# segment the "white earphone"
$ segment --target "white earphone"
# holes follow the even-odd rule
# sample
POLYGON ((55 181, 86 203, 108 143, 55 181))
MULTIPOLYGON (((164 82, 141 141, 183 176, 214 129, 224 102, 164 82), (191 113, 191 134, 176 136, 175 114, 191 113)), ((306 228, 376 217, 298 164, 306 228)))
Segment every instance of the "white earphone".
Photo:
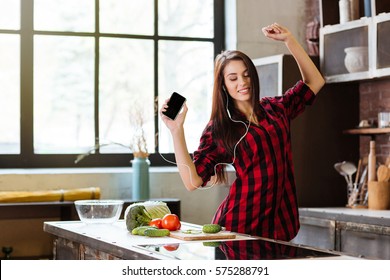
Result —
MULTIPOLYGON (((247 125, 244 121, 232 119, 230 112, 228 108, 229 102, 229 97, 226 89, 224 85, 222 85, 222 88, 226 95, 227 100, 226 105, 226 110, 230 120, 236 123, 241 123, 245 126, 246 130, 245 132, 240 138, 235 145, 233 151, 233 159, 231 163, 219 163, 215 164, 214 169, 214 173, 217 174, 216 170, 217 166, 222 164, 226 165, 230 165, 234 164, 236 157, 236 149, 239 143, 244 139, 248 132, 249 131, 250 123, 247 125)), ((191 172, 190 174, 190 179, 191 183, 196 189, 200 189, 203 190, 211 188, 216 185, 216 181, 214 182, 210 185, 206 187, 202 187, 196 186, 192 183, 191 172)), ((178 164, 167 159, 160 153, 159 153, 162 158, 169 163, 173 164, 178 165, 178 164)), ((189 166, 185 164, 179 164, 185 166, 190 170, 189 166)), ((252 118, 253 110, 252 112, 251 116, 252 118)))
POLYGON ((232 120, 232 119, 228 106, 229 101, 228 96, 227 90, 226 89, 224 85, 222 85, 222 88, 226 95, 227 101, 226 106, 226 110, 228 115, 231 120, 232 120))

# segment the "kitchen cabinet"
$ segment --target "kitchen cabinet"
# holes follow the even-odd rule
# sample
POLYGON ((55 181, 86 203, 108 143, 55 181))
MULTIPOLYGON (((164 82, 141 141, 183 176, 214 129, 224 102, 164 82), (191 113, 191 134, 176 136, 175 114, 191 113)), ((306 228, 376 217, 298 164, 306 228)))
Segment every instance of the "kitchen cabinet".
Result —
POLYGON ((257 70, 260 84, 260 98, 270 96, 282 96, 285 91, 296 83, 300 79, 300 75, 299 70, 294 59, 292 55, 279 54, 281 55, 277 55, 253 59, 253 62, 257 70))
POLYGON ((373 37, 372 32, 372 20, 369 18, 361 18, 363 19, 348 22, 343 24, 339 24, 330 26, 326 26, 320 29, 320 59, 321 71, 324 76, 327 83, 359 80, 368 79, 373 77, 372 68, 372 54, 374 46, 372 43, 373 37), (350 58, 348 61, 347 57, 347 51, 350 58), (346 68, 350 65, 349 68, 351 72, 346 68))
POLYGON ((300 216, 301 228, 298 234, 292 242, 325 249, 338 251, 356 256, 375 259, 390 259, 390 211, 385 211, 362 209, 336 208, 300 208, 300 216))
MULTIPOLYGON (((320 31, 320 67, 327 83, 333 83, 351 81, 356 81, 390 76, 390 53, 388 52, 390 41, 387 34, 390 32, 390 1, 377 1, 373 0, 371 8, 373 17, 362 17, 359 19, 340 24, 335 19, 335 11, 338 12, 338 6, 334 6, 336 1, 327 1, 321 0, 321 19, 322 19, 320 31)), ((359 15, 363 16, 362 11, 359 15)))
POLYGON ((354 222, 346 222, 340 221, 337 225, 337 230, 336 232, 337 236, 336 251, 346 252, 353 255, 369 258, 385 259, 390 260, 390 227, 354 222))
POLYGON ((373 24, 374 28, 373 37, 374 35, 373 41, 376 42, 376 56, 374 56, 374 77, 379 77, 390 76, 390 37, 388 36, 390 33, 390 12, 385 14, 381 14, 373 18, 373 24))
MULTIPOLYGON (((305 111, 291 122, 291 131, 292 151, 298 200, 300 207, 342 206, 346 204, 347 192, 343 178, 333 168, 334 163, 346 160, 357 162, 359 158, 359 137, 349 137, 343 134, 344 129, 356 126, 359 122, 359 84, 354 82, 340 84, 326 84, 318 94, 313 105, 308 107, 305 111)), ((293 57, 285 54, 252 59, 258 72, 260 83, 260 96, 280 96, 301 78, 299 69, 293 57)), ((311 57, 315 64, 319 65, 318 57, 311 57)))
POLYGON ((336 221, 331 219, 318 218, 314 217, 306 216, 301 216, 300 219, 301 227, 297 236, 293 241, 293 243, 302 244, 315 247, 320 248, 331 250, 336 250, 336 221))

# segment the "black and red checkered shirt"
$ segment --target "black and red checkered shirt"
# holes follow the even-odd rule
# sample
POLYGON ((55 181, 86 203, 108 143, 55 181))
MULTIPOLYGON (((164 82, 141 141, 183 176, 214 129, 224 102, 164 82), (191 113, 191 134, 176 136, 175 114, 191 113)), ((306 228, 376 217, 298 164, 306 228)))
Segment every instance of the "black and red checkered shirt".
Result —
MULTIPOLYGON (((251 124, 245 138, 237 147, 235 161, 233 165, 236 172, 236 178, 230 188, 229 193, 218 208, 212 222, 220 225, 231 231, 281 240, 292 240, 299 230, 299 218, 292 158, 290 130, 290 121, 304 111, 306 105, 311 105, 316 96, 304 82, 300 81, 282 96, 264 98, 259 102, 263 112, 263 116, 258 116, 259 125, 251 124)), ((194 152, 194 162, 198 173, 202 178, 205 185, 214 173, 214 166, 218 163, 231 163, 233 159, 226 151, 220 141, 213 139, 211 131, 212 123, 211 121, 203 132, 198 150, 194 152)))

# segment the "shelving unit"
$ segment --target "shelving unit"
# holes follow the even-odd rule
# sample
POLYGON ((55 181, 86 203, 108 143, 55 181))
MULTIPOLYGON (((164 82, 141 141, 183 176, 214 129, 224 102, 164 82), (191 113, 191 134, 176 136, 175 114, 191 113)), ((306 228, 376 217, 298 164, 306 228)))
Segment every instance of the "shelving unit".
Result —
MULTIPOLYGON (((390 1, 378 1, 372 0, 371 5, 372 17, 364 17, 364 10, 360 6, 360 13, 361 18, 341 24, 339 24, 338 14, 339 10, 337 0, 321 0, 321 17, 320 40, 320 67, 327 83, 332 83, 354 81, 390 76, 390 53, 388 50, 390 43, 389 35, 390 31, 390 1), (361 54, 360 59, 367 61, 362 69, 350 73, 345 65, 346 50, 351 47, 366 47, 366 50, 361 54)), ((363 1, 360 1, 359 5, 363 6, 363 1)))
POLYGON ((345 134, 364 135, 372 135, 389 134, 390 132, 390 128, 357 128, 355 129, 349 129, 344 131, 345 134))
MULTIPOLYGON (((339 0, 320 0, 320 23, 321 27, 328 25, 335 25, 339 24, 339 3, 338 5, 339 0)), ((390 12, 390 5, 389 1, 383 0, 371 0, 371 16, 374 17, 380 14, 390 12)), ((365 5, 365 0, 359 0, 359 18, 364 17, 365 15, 364 7, 365 5)))
POLYGON ((344 134, 354 135, 363 136, 370 136, 371 138, 371 140, 375 140, 376 136, 388 134, 390 134, 390 128, 357 128, 353 129, 348 129, 343 131, 344 134))

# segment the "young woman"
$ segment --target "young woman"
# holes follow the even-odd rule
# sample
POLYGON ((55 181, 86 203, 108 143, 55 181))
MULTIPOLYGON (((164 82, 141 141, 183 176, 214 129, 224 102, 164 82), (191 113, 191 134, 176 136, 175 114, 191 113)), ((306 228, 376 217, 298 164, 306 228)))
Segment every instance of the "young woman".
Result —
POLYGON ((180 175, 186 188, 190 191, 205 186, 215 174, 218 182, 224 182, 226 177, 223 163, 232 163, 236 173, 236 178, 230 188, 229 193, 217 210, 212 222, 220 225, 231 231, 281 240, 292 240, 299 230, 299 220, 292 158, 290 132, 290 121, 304 111, 306 105, 310 105, 324 84, 324 80, 315 65, 288 29, 276 23, 262 29, 265 36, 271 39, 284 42, 298 64, 302 78, 282 96, 259 99, 259 82, 256 69, 249 57, 239 51, 225 51, 216 57, 215 64, 212 113, 210 119, 201 137, 199 148, 195 151, 193 160, 188 153, 183 125, 188 109, 186 105, 174 121, 161 114, 167 109, 167 101, 162 107, 160 113, 162 119, 170 131, 173 139, 176 160, 180 175))

